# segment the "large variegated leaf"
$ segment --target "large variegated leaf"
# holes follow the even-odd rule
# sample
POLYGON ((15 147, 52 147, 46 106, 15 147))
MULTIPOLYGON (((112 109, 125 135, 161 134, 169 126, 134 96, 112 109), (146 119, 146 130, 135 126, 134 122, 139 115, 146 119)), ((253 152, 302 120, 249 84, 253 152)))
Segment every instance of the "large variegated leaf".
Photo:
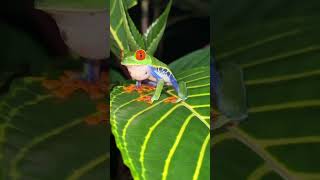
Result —
POLYGON ((48 93, 41 85, 41 79, 37 78, 25 78, 14 81, 8 94, 2 96, 0 106, 0 127, 1 151, 0 155, 1 169, 0 179, 17 180, 54 179, 108 179, 110 174, 109 165, 109 129, 105 124, 93 125, 88 125, 85 121, 85 117, 96 113, 96 102, 92 101, 86 94, 78 93, 67 99, 61 100, 48 93))
POLYGON ((167 97, 176 96, 176 94, 172 88, 164 90, 159 100, 149 104, 144 102, 138 101, 139 96, 138 92, 126 93, 122 86, 115 87, 111 94, 110 116, 113 133, 116 139, 116 143, 121 152, 123 158, 126 165, 130 168, 132 175, 135 179, 200 179, 209 179, 210 175, 210 151, 209 147, 210 135, 210 67, 199 67, 195 68, 186 69, 182 72, 176 74, 177 79, 185 81, 187 85, 189 96, 186 101, 177 103, 166 103, 167 97))
MULTIPOLYGON (((320 148, 319 114, 320 88, 320 62, 319 45, 320 39, 318 34, 320 27, 317 21, 320 16, 315 15, 308 17, 295 17, 269 21, 263 24, 235 28, 229 33, 215 34, 216 59, 221 62, 233 62, 243 69, 247 92, 248 104, 248 119, 235 126, 229 126, 215 131, 212 143, 212 171, 213 179, 219 180, 248 179, 299 179, 303 180, 320 179, 320 160, 317 155, 320 148)), ((303 8, 302 3, 297 3, 297 9, 303 8)), ((320 4, 313 0, 315 7, 319 8, 320 4)))

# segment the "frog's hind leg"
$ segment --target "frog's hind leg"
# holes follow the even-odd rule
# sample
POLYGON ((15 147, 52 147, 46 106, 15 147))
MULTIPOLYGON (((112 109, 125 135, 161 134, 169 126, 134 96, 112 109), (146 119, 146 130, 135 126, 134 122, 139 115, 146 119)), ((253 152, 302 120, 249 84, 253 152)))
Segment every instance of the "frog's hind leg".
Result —
POLYGON ((178 95, 182 100, 186 100, 187 98, 187 91, 186 82, 182 81, 179 83, 179 90, 178 95))
POLYGON ((136 81, 136 88, 140 88, 141 86, 141 81, 136 81))
POLYGON ((142 82, 150 86, 155 87, 157 86, 157 83, 153 81, 147 80, 142 82))
POLYGON ((155 91, 151 99, 151 103, 152 102, 159 99, 160 96, 164 85, 164 80, 162 79, 160 79, 157 84, 156 90, 155 91))
POLYGON ((180 99, 177 100, 177 102, 181 101, 182 100, 186 100, 187 98, 187 90, 186 83, 183 81, 182 81, 178 84, 175 78, 171 78, 171 81, 172 85, 174 88, 180 99))

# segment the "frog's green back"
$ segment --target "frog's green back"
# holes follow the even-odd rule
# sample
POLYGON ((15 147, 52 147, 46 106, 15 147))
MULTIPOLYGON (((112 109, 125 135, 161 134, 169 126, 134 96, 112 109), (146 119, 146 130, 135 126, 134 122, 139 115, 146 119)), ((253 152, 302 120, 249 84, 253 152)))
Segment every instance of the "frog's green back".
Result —
POLYGON ((94 11, 104 10, 108 10, 110 5, 110 0, 35 0, 35 7, 38 9, 44 9, 42 10, 48 9, 52 10, 79 11, 94 11))
POLYGON ((155 67, 160 67, 165 68, 171 72, 168 66, 164 63, 154 57, 151 57, 152 61, 152 66, 155 67))

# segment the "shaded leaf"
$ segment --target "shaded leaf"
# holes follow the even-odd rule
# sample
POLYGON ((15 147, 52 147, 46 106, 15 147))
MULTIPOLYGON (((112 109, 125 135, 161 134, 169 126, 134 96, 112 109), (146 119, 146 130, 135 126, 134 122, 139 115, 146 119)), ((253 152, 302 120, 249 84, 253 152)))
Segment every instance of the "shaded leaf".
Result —
POLYGON ((135 44, 139 45, 136 47, 136 45, 133 45, 131 50, 134 51, 140 49, 146 49, 144 40, 142 36, 136 26, 128 13, 125 14, 127 14, 128 26, 128 31, 130 31, 129 36, 132 36, 133 39, 135 44), (135 48, 137 48, 138 47, 138 49, 133 49, 135 48))
POLYGON ((110 3, 110 30, 112 43, 111 49, 113 53, 119 57, 120 57, 120 50, 127 49, 129 49, 129 47, 126 29, 126 21, 127 23, 126 17, 125 10, 131 7, 137 3, 137 2, 133 0, 131 1, 125 2, 127 3, 129 7, 124 7, 123 0, 111 0, 110 3))
POLYGON ((0 38, 2 43, 0 45, 0 67, 1 71, 9 71, 16 72, 21 71, 20 69, 24 66, 28 66, 30 72, 34 73, 38 73, 43 72, 48 68, 48 64, 52 64, 54 60, 49 57, 44 47, 40 43, 33 39, 31 35, 14 27, 10 25, 5 23, 0 23, 0 38))
POLYGON ((227 33, 222 37, 216 36, 217 60, 221 62, 232 62, 239 65, 243 69, 248 101, 248 118, 237 126, 227 127, 215 133, 212 144, 213 160, 212 173, 214 179, 269 179, 319 179, 319 167, 320 159, 315 155, 320 147, 320 133, 318 129, 319 123, 319 87, 320 73, 319 38, 318 33, 320 26, 315 23, 320 17, 315 15, 310 17, 295 17, 269 21, 262 24, 238 28, 233 32, 227 33))
POLYGON ((109 176, 109 149, 108 144, 109 129, 105 124, 89 125, 85 122, 85 117, 92 115, 97 113, 95 102, 89 99, 87 95, 80 93, 75 94, 68 99, 61 100, 56 98, 47 92, 41 85, 42 78, 24 78, 15 81, 12 85, 9 93, 1 97, 0 112, 1 156, 2 168, 1 179, 23 179, 27 180, 36 179, 104 179, 109 176))

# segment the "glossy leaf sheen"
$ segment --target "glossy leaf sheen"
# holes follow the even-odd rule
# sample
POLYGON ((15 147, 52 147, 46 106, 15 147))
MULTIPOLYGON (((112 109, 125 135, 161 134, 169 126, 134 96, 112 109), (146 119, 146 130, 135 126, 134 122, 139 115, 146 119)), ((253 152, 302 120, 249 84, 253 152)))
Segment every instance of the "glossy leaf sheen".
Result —
MULTIPOLYGON (((111 112, 110 117, 111 119, 112 131, 115 136, 117 145, 120 150, 125 163, 130 169, 132 174, 135 179, 189 179, 193 177, 200 179, 209 179, 210 175, 209 171, 210 165, 210 100, 210 68, 201 66, 188 69, 175 75, 178 80, 184 80, 187 84, 189 94, 189 98, 184 102, 176 103, 165 103, 164 100, 168 97, 176 95, 171 86, 162 92, 160 99, 151 105, 144 102, 137 101, 139 94, 135 92, 129 93, 124 92, 122 86, 115 87, 111 94, 111 112)), ((210 61, 208 56, 207 62, 210 61)))

